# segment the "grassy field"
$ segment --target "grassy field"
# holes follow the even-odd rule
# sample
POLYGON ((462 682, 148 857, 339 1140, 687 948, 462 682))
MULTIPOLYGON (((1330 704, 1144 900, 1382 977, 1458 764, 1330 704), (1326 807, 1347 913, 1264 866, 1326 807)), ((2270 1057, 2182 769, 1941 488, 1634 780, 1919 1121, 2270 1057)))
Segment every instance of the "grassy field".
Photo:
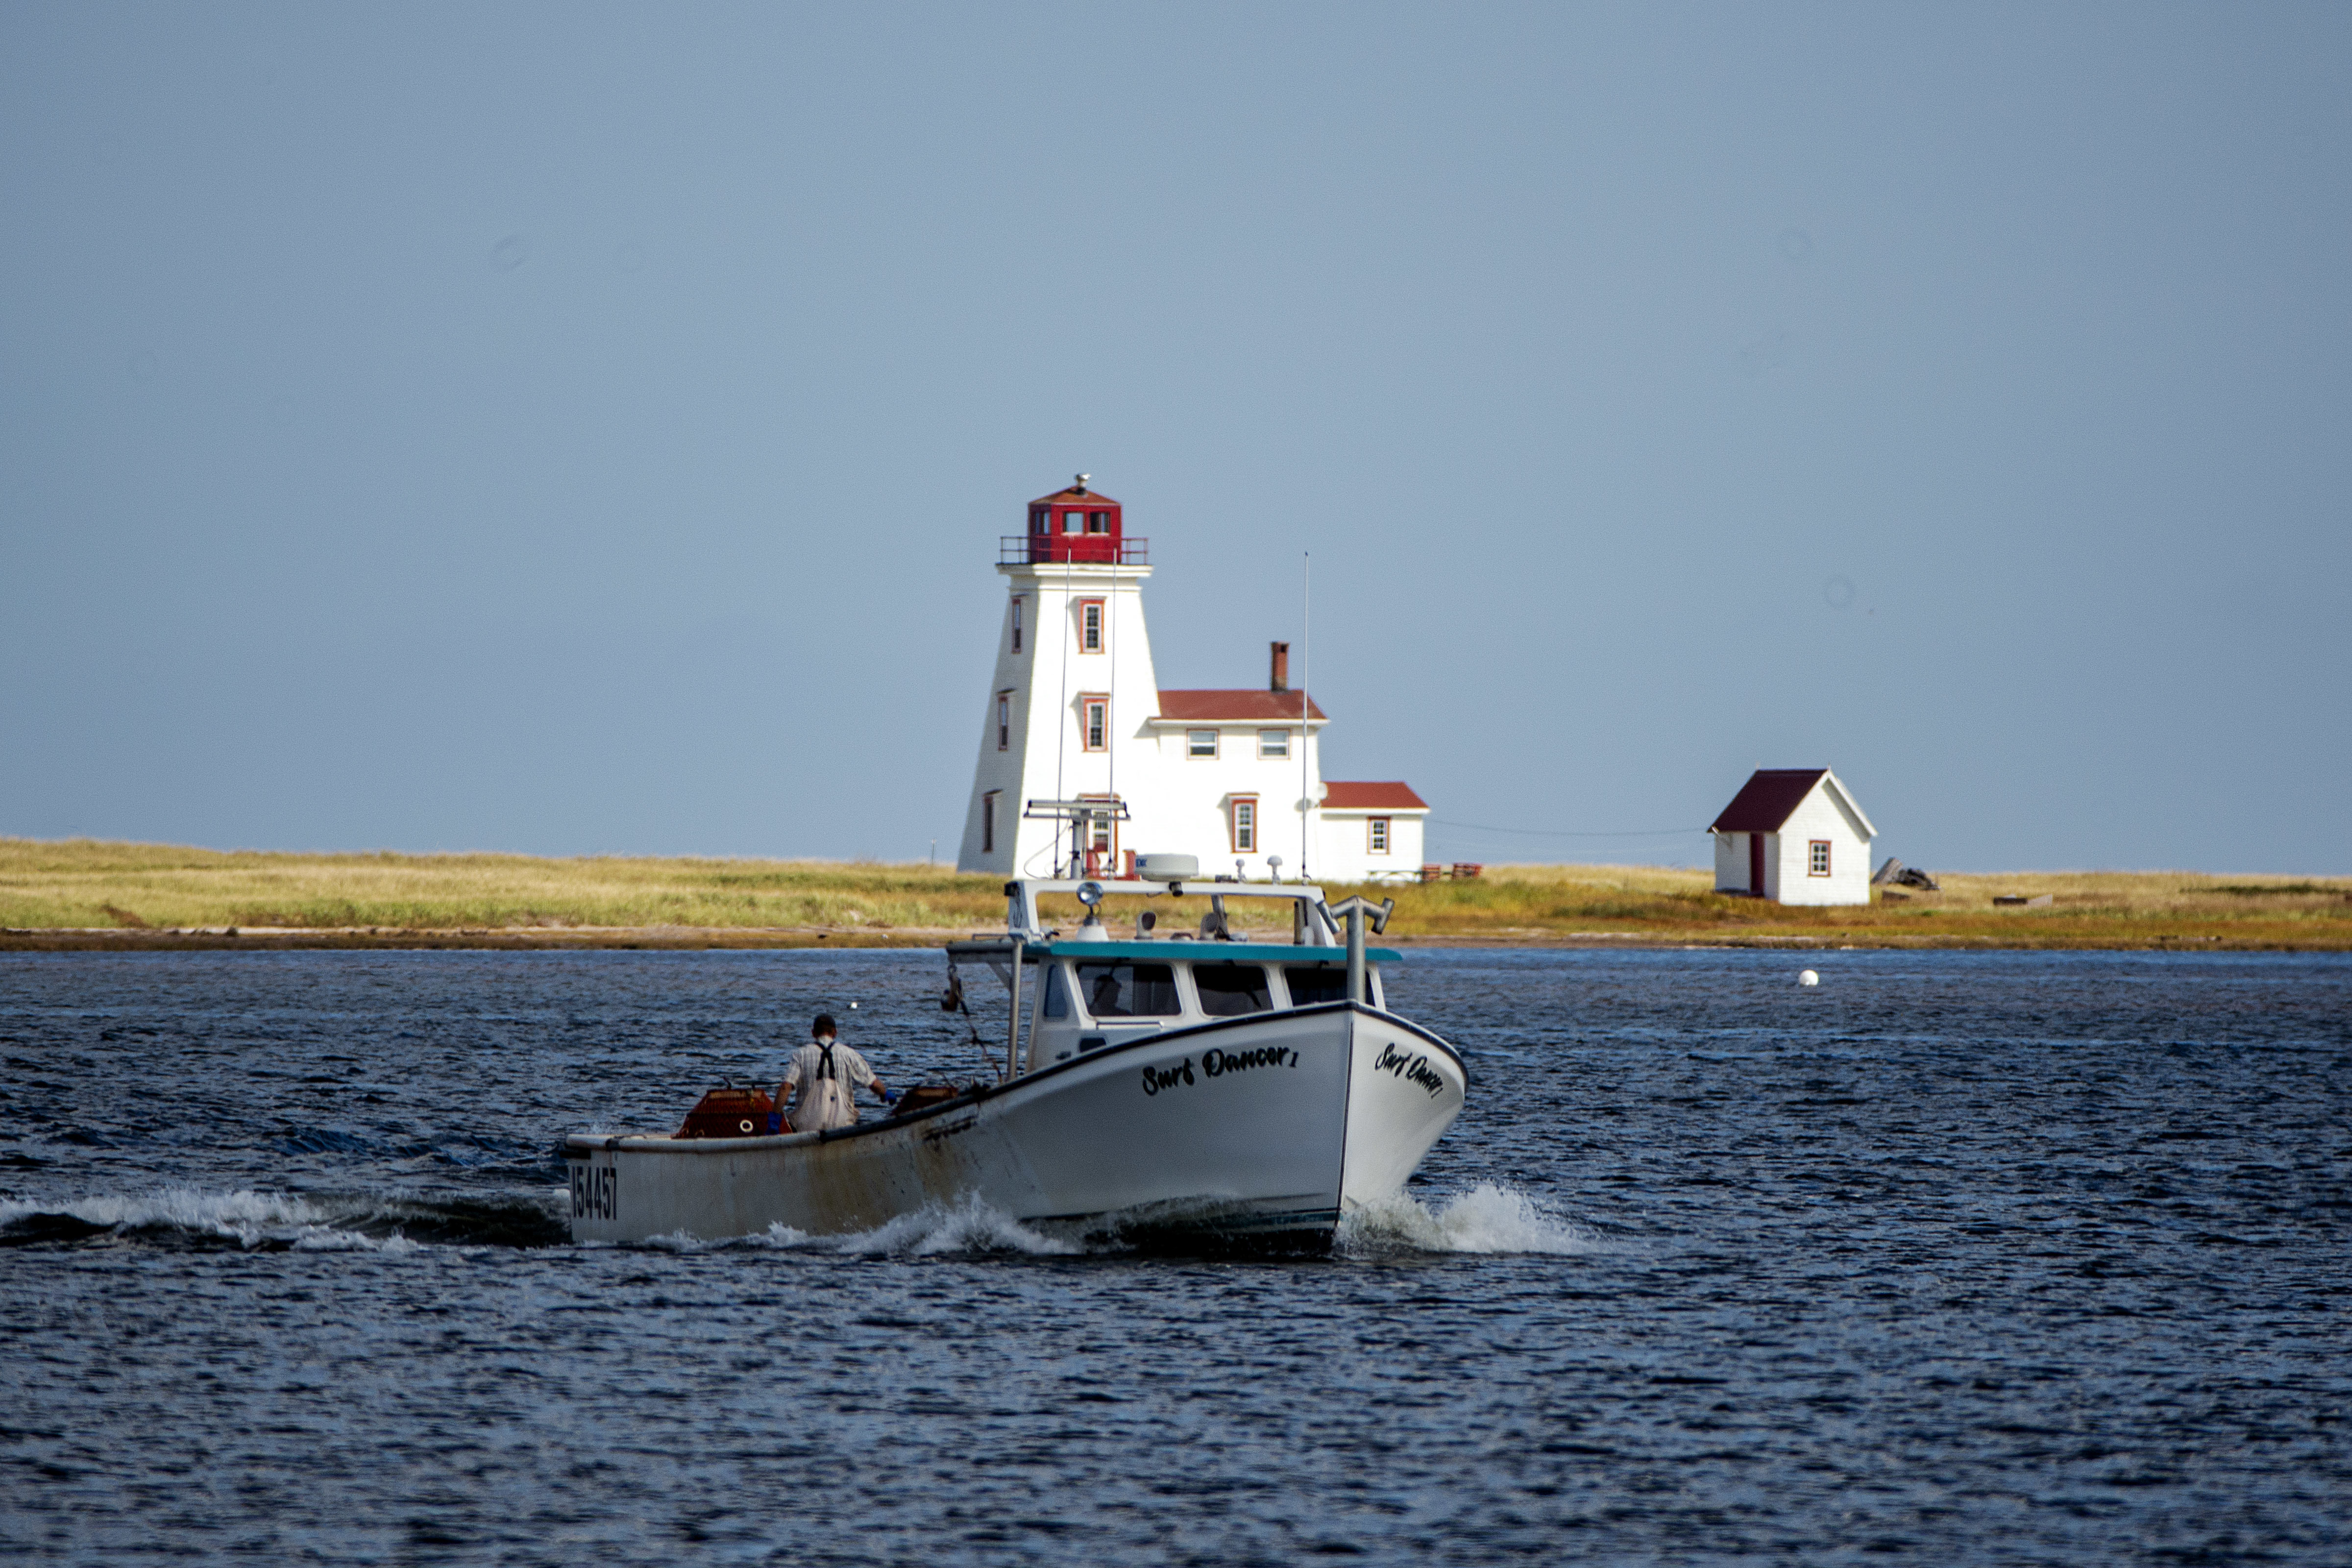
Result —
MULTIPOLYGON (((233 941, 335 945, 628 944, 925 944, 1003 923, 1001 880, 916 865, 685 858, 236 852, 84 840, 0 840, 0 945, 16 947, 177 945, 233 941)), ((1867 908, 1809 910, 1713 894, 1706 872, 1597 866, 1500 866, 1478 879, 1385 889, 1399 904, 1387 940, 1449 943, 1651 942, 1733 944, 2352 950, 2352 879, 2157 872, 1942 875, 1943 892, 1885 896, 1867 908), (1996 895, 2045 895, 2048 907, 2001 908, 1996 895)), ((1116 924, 1139 901, 1114 899, 1106 908, 1116 924)))

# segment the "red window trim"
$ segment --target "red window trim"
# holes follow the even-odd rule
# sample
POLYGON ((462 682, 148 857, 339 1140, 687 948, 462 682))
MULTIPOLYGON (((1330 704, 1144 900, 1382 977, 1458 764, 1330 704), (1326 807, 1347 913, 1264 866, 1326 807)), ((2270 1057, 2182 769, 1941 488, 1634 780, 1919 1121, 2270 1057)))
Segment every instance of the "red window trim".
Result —
POLYGON ((1083 654, 1100 655, 1106 651, 1108 637, 1106 601, 1100 598, 1085 598, 1076 600, 1078 651, 1083 654), (1090 607, 1097 611, 1097 646, 1089 648, 1087 645, 1086 612, 1090 607))
POLYGON ((1258 810, 1259 795, 1253 794, 1238 794, 1229 796, 1227 812, 1230 852, 1239 855, 1254 855, 1257 853, 1256 844, 1262 834, 1262 821, 1258 810), (1242 845, 1240 826, 1241 806, 1248 805, 1250 843, 1246 847, 1242 845))
POLYGON ((1109 696, 1106 693, 1082 693, 1079 698, 1080 741, 1082 752, 1100 753, 1108 751, 1111 732, 1108 716, 1109 696), (1103 713, 1103 745, 1093 744, 1090 740, 1092 726, 1089 721, 1090 709, 1099 703, 1103 713))
POLYGON ((1808 849, 1808 875, 1814 877, 1828 877, 1832 875, 1831 840, 1810 840, 1808 849), (1820 869, 1813 869, 1814 849, 1820 850, 1820 869))

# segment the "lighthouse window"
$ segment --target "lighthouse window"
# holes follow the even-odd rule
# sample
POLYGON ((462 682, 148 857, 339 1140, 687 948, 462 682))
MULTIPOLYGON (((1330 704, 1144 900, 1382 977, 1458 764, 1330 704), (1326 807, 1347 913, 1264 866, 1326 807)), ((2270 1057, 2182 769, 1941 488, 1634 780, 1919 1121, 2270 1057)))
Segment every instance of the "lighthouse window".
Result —
POLYGON ((1064 531, 1069 533, 1076 533, 1083 531, 1085 515, 1082 511, 1072 510, 1064 513, 1064 531))
POLYGON ((1079 647, 1082 653, 1101 653, 1104 649, 1103 602, 1099 600, 1086 600, 1079 603, 1079 647))
POLYGON ((1288 734, 1287 730, 1264 730, 1259 731, 1259 754, 1262 759, 1283 759, 1289 757, 1288 734))
POLYGON ((1082 700, 1082 747, 1090 752, 1108 750, 1108 697, 1089 697, 1082 700))
POLYGON ((1098 510, 1088 514, 1087 531, 1090 533, 1104 533, 1108 531, 1109 513, 1098 510))
POLYGON ((1020 653, 1023 646, 1024 600, 1020 597, 1013 597, 1011 603, 1011 651, 1015 654, 1020 653))
POLYGON ((983 841, 982 853, 993 853, 994 847, 996 813, 1000 792, 986 792, 982 797, 982 822, 983 841))
POLYGON ((1213 729, 1194 729, 1187 731, 1188 757, 1214 759, 1219 755, 1218 731, 1213 729))
POLYGON ((997 748, 1000 752, 1009 750, 1009 700, 1011 693, 1007 691, 998 693, 996 703, 997 748))
POLYGON ((1050 511, 1046 509, 1034 509, 1030 516, 1030 529, 1033 533, 1043 533, 1050 531, 1050 511))

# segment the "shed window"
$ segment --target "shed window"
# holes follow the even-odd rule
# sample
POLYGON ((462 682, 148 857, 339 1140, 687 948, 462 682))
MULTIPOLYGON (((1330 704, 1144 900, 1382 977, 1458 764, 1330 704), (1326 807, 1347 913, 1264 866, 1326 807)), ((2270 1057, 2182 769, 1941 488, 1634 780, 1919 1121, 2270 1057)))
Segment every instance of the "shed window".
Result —
POLYGON ((1831 840, 1811 840, 1809 847, 1809 876, 1826 877, 1831 876, 1831 840))
POLYGON ((1390 852, 1390 837, 1391 819, 1387 817, 1370 817, 1368 821, 1368 847, 1370 854, 1384 855, 1390 852))
POLYGON ((1218 756, 1219 749, 1218 742, 1219 731, 1213 729, 1195 729, 1187 731, 1187 753, 1189 757, 1213 759, 1218 756))
POLYGON ((1204 963, 1194 966, 1193 974, 1203 1014, 1213 1017, 1236 1016, 1268 1010, 1272 1006, 1267 973, 1262 966, 1234 963, 1204 963))
POLYGON ((1126 962, 1078 963, 1078 987, 1089 1015, 1096 1019, 1131 1016, 1175 1016, 1181 1008, 1171 964, 1126 962))

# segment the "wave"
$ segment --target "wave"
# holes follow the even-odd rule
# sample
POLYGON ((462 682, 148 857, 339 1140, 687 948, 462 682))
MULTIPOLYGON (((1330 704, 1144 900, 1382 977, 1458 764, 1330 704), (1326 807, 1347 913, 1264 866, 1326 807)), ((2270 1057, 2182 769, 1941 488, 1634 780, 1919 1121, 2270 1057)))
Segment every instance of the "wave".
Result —
POLYGON ((928 1257, 947 1256, 1075 1256, 1087 1249, 1079 1244, 1024 1224, 973 1195, 951 1205, 935 1205, 892 1219, 871 1230, 837 1235, 813 1235, 774 1223, 764 1233, 708 1243, 681 1234, 652 1239, 644 1245, 665 1250, 697 1251, 729 1248, 768 1248, 851 1256, 928 1257))
POLYGON ((1518 1191, 1489 1183, 1483 1183, 1433 1207, 1402 1193, 1365 1205, 1344 1215, 1334 1241, 1334 1254, 1349 1258, 1391 1257, 1409 1253, 1579 1256, 1612 1250, 1611 1246, 1518 1191))
POLYGON ((234 1247, 247 1250, 409 1252, 426 1245, 535 1247, 561 1244, 569 1235, 551 1203, 537 1200, 307 1195, 243 1189, 219 1193, 189 1187, 160 1187, 139 1194, 95 1195, 59 1203, 0 1199, 0 1247, 125 1243, 179 1248, 234 1247))

